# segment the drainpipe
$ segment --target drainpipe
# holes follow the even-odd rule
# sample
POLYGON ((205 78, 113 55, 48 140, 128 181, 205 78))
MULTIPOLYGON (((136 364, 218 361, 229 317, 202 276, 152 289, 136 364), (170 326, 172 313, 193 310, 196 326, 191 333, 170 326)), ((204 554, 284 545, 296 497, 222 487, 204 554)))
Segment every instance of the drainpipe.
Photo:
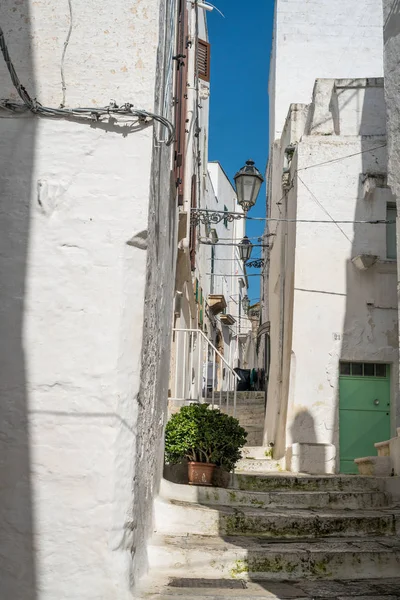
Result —
MULTIPOLYGON (((279 434, 279 428, 281 423, 283 392, 283 372, 284 368, 283 363, 284 359, 285 311, 285 298, 286 276, 285 268, 286 264, 286 250, 287 228, 287 223, 282 221, 282 227, 280 265, 280 305, 279 328, 279 367, 278 376, 279 388, 277 414, 275 422, 275 429, 273 442, 280 455, 281 437, 279 434)), ((284 195, 284 218, 287 219, 287 194, 284 195)), ((283 453, 285 449, 285 432, 284 430, 283 449, 283 453)))

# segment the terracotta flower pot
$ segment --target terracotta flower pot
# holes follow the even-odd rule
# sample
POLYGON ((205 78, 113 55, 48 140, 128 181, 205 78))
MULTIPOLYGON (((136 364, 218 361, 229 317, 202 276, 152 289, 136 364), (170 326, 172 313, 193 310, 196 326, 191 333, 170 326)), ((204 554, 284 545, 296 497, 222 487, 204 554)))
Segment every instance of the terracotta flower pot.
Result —
POLYGON ((212 486, 212 479, 215 466, 214 464, 197 462, 188 462, 188 476, 189 484, 193 485, 197 485, 212 486))

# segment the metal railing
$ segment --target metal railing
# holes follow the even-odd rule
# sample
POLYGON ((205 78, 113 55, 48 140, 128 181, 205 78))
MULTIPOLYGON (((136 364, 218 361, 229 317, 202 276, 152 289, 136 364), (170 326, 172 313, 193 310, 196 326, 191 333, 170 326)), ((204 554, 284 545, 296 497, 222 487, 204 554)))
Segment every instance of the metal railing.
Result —
POLYGON ((174 351, 173 356, 174 361, 171 374, 171 400, 202 402, 210 402, 212 409, 216 406, 225 412, 236 415, 237 383, 240 378, 224 357, 200 329, 179 329, 173 328, 174 351), (230 402, 234 402, 232 411, 230 402))

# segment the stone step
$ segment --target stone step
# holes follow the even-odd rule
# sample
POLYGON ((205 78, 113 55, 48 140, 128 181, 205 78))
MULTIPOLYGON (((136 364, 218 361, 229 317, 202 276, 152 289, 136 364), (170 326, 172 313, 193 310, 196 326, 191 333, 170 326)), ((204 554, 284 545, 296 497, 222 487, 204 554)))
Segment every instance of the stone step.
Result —
POLYGON ((286 543, 257 538, 238 537, 227 540, 200 536, 180 537, 155 536, 150 544, 148 553, 150 568, 154 568, 158 576, 217 579, 278 580, 321 579, 325 580, 362 579, 376 578, 381 579, 398 577, 400 565, 400 542, 394 538, 331 539, 327 540, 286 543))
POLYGON ((390 456, 373 456, 358 458, 354 460, 358 468, 360 475, 364 476, 385 477, 389 477, 392 472, 392 466, 390 456))
POLYGON ((373 445, 377 449, 378 457, 386 456, 390 456, 390 439, 386 441, 378 442, 373 445))
POLYGON ((203 505, 178 501, 166 501, 158 499, 155 505, 155 531, 160 534, 180 536, 192 535, 215 536, 231 536, 242 535, 272 538, 301 539, 332 537, 392 536, 400 533, 400 511, 393 509, 384 509, 365 510, 361 512, 345 510, 327 510, 293 509, 289 511, 283 509, 244 507, 237 508, 230 506, 203 505))
POLYGON ((259 445, 251 446, 249 445, 242 449, 242 457, 245 458, 249 457, 255 459, 259 459, 272 458, 272 449, 266 446, 259 445))
POLYGON ((286 473, 275 473, 267 475, 260 473, 249 474, 236 472, 234 478, 234 487, 241 490, 252 491, 284 491, 290 490, 294 492, 301 491, 346 491, 350 492, 365 491, 383 491, 385 484, 384 478, 364 477, 355 475, 331 476, 330 475, 322 476, 303 475, 299 474, 294 475, 286 473))
MULTIPOLYGON (((245 391, 236 391, 236 399, 238 403, 251 402, 265 402, 265 392, 245 391)), ((229 393, 229 398, 233 398, 233 391, 228 392, 222 391, 221 395, 222 399, 226 399, 229 393)), ((220 391, 214 391, 214 397, 215 397, 220 395, 220 391)), ((207 396, 207 400, 211 400, 209 399, 212 398, 212 394, 209 392, 207 396)))
POLYGON ((324 582, 309 580, 285 582, 273 581, 253 581, 218 579, 195 578, 184 577, 180 578, 172 578, 166 582, 148 582, 139 600, 159 600, 175 598, 194 598, 198 600, 210 600, 228 598, 232 600, 251 600, 261 598, 280 600, 325 600, 329 598, 340 600, 346 600, 354 598, 367 599, 398 600, 398 591, 400 587, 400 579, 373 580, 328 581, 324 582))
POLYGON ((285 460, 283 459, 279 460, 279 461, 265 457, 264 459, 256 459, 249 456, 245 456, 236 463, 235 471, 239 473, 262 473, 281 472, 285 471, 285 460))
POLYGON ((191 502, 196 504, 205 505, 240 507, 244 506, 261 508, 292 509, 325 509, 330 508, 348 510, 357 510, 388 507, 390 500, 389 495, 383 492, 365 491, 358 492, 324 491, 303 491, 295 492, 289 491, 251 492, 234 489, 213 488, 200 486, 181 485, 162 480, 160 488, 160 495, 164 500, 173 501, 191 502))

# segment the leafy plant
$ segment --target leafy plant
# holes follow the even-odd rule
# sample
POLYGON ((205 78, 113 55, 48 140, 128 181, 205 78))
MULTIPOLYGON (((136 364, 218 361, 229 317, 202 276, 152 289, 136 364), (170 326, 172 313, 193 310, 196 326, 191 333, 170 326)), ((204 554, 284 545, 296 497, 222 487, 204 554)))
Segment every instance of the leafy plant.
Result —
POLYGON ((231 471, 241 456, 240 450, 246 442, 247 433, 240 425, 238 420, 221 412, 217 409, 210 409, 208 404, 192 404, 182 407, 179 412, 172 416, 166 427, 165 446, 165 456, 167 463, 176 464, 186 458, 190 461, 212 463, 231 471))

